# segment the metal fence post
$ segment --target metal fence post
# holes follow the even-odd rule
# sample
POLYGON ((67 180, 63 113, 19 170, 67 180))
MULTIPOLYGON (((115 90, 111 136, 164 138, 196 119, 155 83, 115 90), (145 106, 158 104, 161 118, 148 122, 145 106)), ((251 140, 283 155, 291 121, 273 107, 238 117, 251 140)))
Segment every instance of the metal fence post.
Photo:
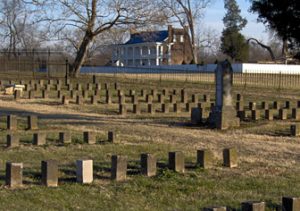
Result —
POLYGON ((46 64, 47 70, 47 78, 50 78, 50 67, 49 62, 50 64, 49 60, 50 56, 50 49, 48 49, 47 60, 47 66, 46 64))
POLYGON ((66 67, 65 72, 66 70, 65 77, 65 85, 67 85, 69 76, 69 63, 67 58, 66 60, 66 67))
POLYGON ((35 52, 33 48, 32 53, 32 75, 34 79, 35 77, 35 73, 34 72, 35 66, 34 61, 35 63, 35 53, 34 55, 35 52))

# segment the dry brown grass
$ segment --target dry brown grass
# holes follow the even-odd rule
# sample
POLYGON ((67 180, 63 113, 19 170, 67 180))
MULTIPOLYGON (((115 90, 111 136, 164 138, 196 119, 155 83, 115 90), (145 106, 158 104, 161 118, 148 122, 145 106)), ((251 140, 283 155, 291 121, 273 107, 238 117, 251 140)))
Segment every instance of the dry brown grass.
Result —
MULTIPOLYGON (((292 193, 299 193, 298 176, 300 172, 300 137, 291 137, 286 133, 289 129, 289 125, 296 122, 288 121, 269 121, 247 122, 243 123, 241 128, 224 131, 220 131, 199 127, 188 126, 189 114, 185 113, 177 115, 171 113, 167 115, 157 114, 153 116, 146 115, 136 116, 130 114, 122 117, 113 112, 107 113, 107 105, 102 104, 95 107, 90 105, 79 106, 72 104, 65 106, 59 104, 57 100, 44 100, 43 99, 12 101, 10 96, 0 96, 0 108, 2 113, 19 111, 21 115, 35 113, 41 117, 39 121, 42 130, 53 131, 69 130, 79 134, 86 130, 95 131, 104 137, 110 129, 118 132, 121 144, 111 146, 107 145, 88 146, 84 145, 74 145, 63 147, 49 146, 45 148, 37 148, 26 145, 15 151, 3 149, 1 169, 3 170, 5 161, 17 155, 20 160, 24 160, 26 168, 33 168, 38 171, 40 159, 59 158, 67 168, 71 168, 69 163, 81 157, 94 159, 98 162, 109 161, 111 155, 115 153, 128 154, 131 160, 137 160, 141 152, 151 152, 158 156, 158 160, 166 160, 168 151, 179 150, 185 153, 187 161, 195 163, 197 149, 211 149, 216 159, 214 167, 208 171, 188 171, 188 176, 164 175, 155 180, 147 180, 129 175, 129 182, 116 185, 102 179, 96 179, 92 186, 65 185, 52 196, 48 195, 50 190, 40 188, 31 184, 29 193, 38 192, 41 196, 55 201, 55 194, 60 194, 60 198, 75 196, 84 198, 86 196, 99 200, 98 206, 103 207, 107 210, 111 209, 120 210, 125 207, 140 211, 145 203, 146 210, 186 209, 191 210, 198 209, 204 205, 211 205, 211 201, 236 206, 242 200, 270 200, 278 203, 282 195, 288 195, 292 193), (239 154, 239 167, 235 169, 227 169, 222 167, 222 150, 228 147, 237 147, 239 154), (169 192, 176 196, 177 202, 173 202, 169 196, 169 192), (126 204, 113 204, 119 200, 126 204), (100 199, 96 194, 101 194, 105 198, 100 199), (112 205, 107 205, 109 201, 112 205)), ((298 91, 290 91, 286 90, 279 93, 273 90, 264 90, 260 92, 256 89, 250 89, 243 92, 248 100, 263 100, 284 99, 298 100, 298 91)), ((74 204, 60 201, 57 203, 72 209, 79 207, 83 209, 91 206, 92 202, 78 203, 83 201, 78 199, 74 204)), ((193 93, 213 93, 213 91, 196 87, 187 87, 193 93)), ((10 196, 10 192, 0 188, 0 192, 10 196)), ((102 172, 98 172, 97 175, 107 175, 102 172)), ((117 110, 117 104, 112 108, 117 110)), ((4 143, 4 136, 0 142, 4 143)), ((131 84, 126 84, 127 89, 131 84)), ((240 90, 234 90, 236 94, 240 90)), ((22 193, 17 192, 23 197, 22 193)))

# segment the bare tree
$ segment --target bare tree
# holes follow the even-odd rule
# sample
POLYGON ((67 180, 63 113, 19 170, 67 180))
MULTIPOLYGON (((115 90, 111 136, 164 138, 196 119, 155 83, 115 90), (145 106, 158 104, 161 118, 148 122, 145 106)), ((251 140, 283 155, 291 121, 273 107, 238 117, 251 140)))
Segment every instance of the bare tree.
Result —
POLYGON ((220 37, 217 31, 209 27, 202 25, 198 25, 195 37, 196 37, 196 48, 198 59, 199 62, 201 59, 201 63, 206 63, 209 61, 211 62, 213 57, 213 62, 215 61, 220 54, 220 37))
POLYGON ((38 27, 32 23, 31 19, 34 14, 32 8, 28 7, 28 5, 22 0, 2 0, 0 3, 0 32, 1 42, 3 43, 2 47, 7 49, 8 53, 16 53, 17 49, 30 49, 35 48, 40 46, 41 42, 42 33, 38 32, 38 27))
POLYGON ((192 50, 194 63, 198 63, 197 54, 197 45, 196 47, 197 42, 195 32, 196 34, 196 25, 201 17, 203 17, 205 9, 206 9, 211 1, 212 0, 162 0, 166 14, 170 15, 171 19, 175 19, 175 21, 179 23, 183 28, 187 27, 190 38, 189 43, 190 47, 192 50))
POLYGON ((122 25, 131 25, 129 24, 139 25, 148 24, 154 22, 160 22, 162 17, 159 10, 154 10, 152 6, 155 1, 147 0, 44 0, 42 7, 46 13, 41 20, 50 24, 49 28, 57 35, 61 34, 64 30, 71 30, 75 28, 80 31, 80 43, 76 52, 76 55, 70 71, 71 76, 77 77, 86 58, 88 50, 99 35, 115 27, 122 25))

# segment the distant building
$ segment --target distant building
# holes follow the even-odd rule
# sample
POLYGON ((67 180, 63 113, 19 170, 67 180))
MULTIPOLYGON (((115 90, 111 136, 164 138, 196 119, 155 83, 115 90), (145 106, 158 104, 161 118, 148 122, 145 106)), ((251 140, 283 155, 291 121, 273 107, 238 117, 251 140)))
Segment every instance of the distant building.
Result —
POLYGON ((178 29, 168 25, 168 30, 158 31, 141 32, 137 33, 132 33, 130 39, 125 44, 117 45, 114 50, 112 58, 113 64, 117 66, 148 66, 167 65, 190 64, 193 58, 191 48, 189 44, 189 40, 190 38, 186 29, 178 29))

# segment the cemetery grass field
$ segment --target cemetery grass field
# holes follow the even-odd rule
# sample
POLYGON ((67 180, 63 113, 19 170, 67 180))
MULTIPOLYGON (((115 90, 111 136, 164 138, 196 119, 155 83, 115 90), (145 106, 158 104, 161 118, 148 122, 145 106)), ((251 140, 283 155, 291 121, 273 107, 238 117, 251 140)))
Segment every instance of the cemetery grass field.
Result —
MULTIPOLYGON (((134 115, 130 113, 126 116, 117 115, 118 105, 109 106, 104 104, 96 105, 61 105, 58 100, 48 100, 41 99, 13 101, 11 96, 0 95, 0 206, 0 210, 199 210, 205 206, 218 205, 229 206, 233 208, 239 208, 241 202, 249 200, 262 201, 267 202, 267 210, 271 210, 281 203, 281 196, 300 196, 300 138, 289 136, 290 125, 296 122, 289 120, 279 120, 269 121, 263 120, 242 122, 241 128, 219 131, 190 125, 190 117, 188 113, 177 114, 134 115), (41 185, 41 177, 40 172, 41 160, 55 159, 59 161, 59 186, 55 188, 48 188, 41 185), (24 188, 16 189, 10 189, 5 186, 5 165, 6 161, 22 162, 24 166, 23 173, 24 188), (110 180, 111 154, 125 155, 129 158, 126 182, 115 182, 110 180), (88 158, 94 160, 94 182, 89 185, 76 184, 76 172, 75 160, 88 158), (8 112, 18 115, 18 133, 21 138, 21 146, 13 149, 6 148, 6 129, 5 116, 8 112), (48 131, 47 146, 32 146, 32 131, 26 131, 26 120, 25 115, 34 114, 39 116, 39 131, 48 131), (139 168, 140 153, 153 153, 158 159, 158 172, 157 176, 150 178, 140 175, 139 168), (175 173, 167 169, 169 151, 183 151, 185 156, 186 174, 175 173), (210 149, 214 154, 214 166, 209 169, 203 169, 195 166, 197 149, 210 149), (236 147, 239 155, 239 164, 237 168, 228 169, 222 166, 222 150, 229 147, 236 147), (84 144, 82 135, 83 131, 97 131, 98 143, 94 145, 84 144), (68 130, 72 131, 72 144, 63 145, 58 142, 58 132, 68 130), (118 143, 107 142, 107 131, 115 130, 118 135, 118 143)), ((299 100, 300 90, 286 90, 234 87, 234 94, 241 93, 247 101, 282 101, 289 100, 293 102, 299 100)), ((145 88, 149 90, 153 88, 186 88, 190 93, 209 94, 213 97, 214 89, 212 84, 198 84, 175 82, 154 82, 148 83, 123 80, 121 85, 124 90, 145 88)), ((103 83, 115 79, 103 78, 103 83)))

